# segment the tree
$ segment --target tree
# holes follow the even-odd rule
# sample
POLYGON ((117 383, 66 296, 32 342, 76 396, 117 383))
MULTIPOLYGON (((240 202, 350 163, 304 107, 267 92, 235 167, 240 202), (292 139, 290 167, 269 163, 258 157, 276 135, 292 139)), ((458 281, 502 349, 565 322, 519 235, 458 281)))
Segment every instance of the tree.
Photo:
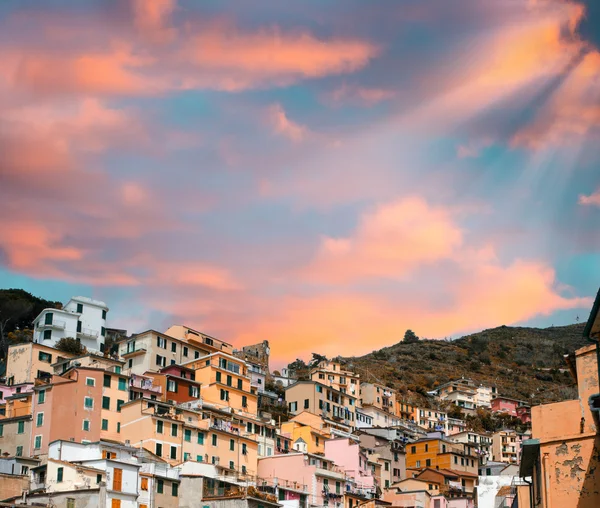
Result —
POLYGON ((56 343, 55 348, 59 350, 64 352, 69 353, 76 355, 81 355, 87 352, 86 348, 78 341, 71 337, 66 337, 61 339, 56 343))
POLYGON ((408 329, 405 333, 404 338, 404 342, 407 343, 415 343, 419 341, 419 338, 412 330, 408 329))

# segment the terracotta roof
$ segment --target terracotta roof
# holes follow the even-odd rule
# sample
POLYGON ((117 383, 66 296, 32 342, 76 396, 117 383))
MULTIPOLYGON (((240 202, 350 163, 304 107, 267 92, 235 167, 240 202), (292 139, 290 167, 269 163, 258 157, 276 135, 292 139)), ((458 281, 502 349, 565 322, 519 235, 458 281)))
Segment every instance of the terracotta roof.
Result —
POLYGON ((511 487, 509 486, 502 486, 496 495, 496 497, 501 497, 506 496, 511 494, 511 487))

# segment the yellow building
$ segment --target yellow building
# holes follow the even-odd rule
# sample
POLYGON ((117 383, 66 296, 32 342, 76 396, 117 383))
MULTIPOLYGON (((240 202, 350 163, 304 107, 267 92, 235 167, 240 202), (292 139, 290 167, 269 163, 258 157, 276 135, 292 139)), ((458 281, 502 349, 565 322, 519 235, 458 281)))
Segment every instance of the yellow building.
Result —
POLYGON ((316 428, 307 423, 303 423, 293 419, 281 425, 281 434, 286 437, 290 438, 292 448, 297 450, 314 454, 325 452, 324 444, 326 439, 330 437, 330 432, 320 428, 316 428), (303 442, 306 446, 301 446, 303 442))
POLYGON ((7 357, 8 359, 6 369, 6 384, 11 385, 16 385, 24 383, 32 383, 37 379, 50 379, 54 371, 52 364, 76 356, 53 348, 36 343, 23 343, 9 346, 7 357))
POLYGON ((322 360, 316 367, 311 370, 311 380, 316 381, 331 388, 358 398, 360 390, 360 375, 348 370, 339 362, 332 360, 322 360))
POLYGON ((183 365, 195 371, 195 380, 201 384, 202 399, 218 406, 230 408, 255 416, 257 412, 257 395, 252 390, 246 362, 234 356, 221 352, 217 352, 188 362, 183 365))

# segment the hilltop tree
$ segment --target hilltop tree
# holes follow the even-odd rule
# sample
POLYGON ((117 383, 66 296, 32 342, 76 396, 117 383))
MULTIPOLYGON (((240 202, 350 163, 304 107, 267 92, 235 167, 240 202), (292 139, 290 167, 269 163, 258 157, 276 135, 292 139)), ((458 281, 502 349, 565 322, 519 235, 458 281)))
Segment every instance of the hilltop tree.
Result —
POLYGON ((404 342, 407 343, 415 343, 419 341, 419 338, 412 330, 408 329, 405 333, 404 338, 404 342))
POLYGON ((76 355, 81 355, 85 353, 86 349, 80 342, 75 339, 71 337, 66 337, 61 339, 56 343, 55 348, 59 350, 64 352, 69 353, 76 355))

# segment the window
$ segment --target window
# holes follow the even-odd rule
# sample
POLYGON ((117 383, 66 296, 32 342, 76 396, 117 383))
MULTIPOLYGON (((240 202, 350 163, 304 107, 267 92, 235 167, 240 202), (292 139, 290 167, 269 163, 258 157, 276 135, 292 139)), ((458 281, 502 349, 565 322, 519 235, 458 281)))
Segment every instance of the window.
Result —
POLYGON ((121 366, 115 366, 115 372, 116 374, 120 374, 121 372, 121 366))
POLYGON ((21 466, 21 475, 27 475, 29 471, 29 467, 27 466, 21 466))
POLYGON ((218 436, 216 434, 212 434, 212 445, 213 447, 217 447, 218 445, 218 436))
POLYGON ((176 424, 171 424, 171 436, 176 437, 178 434, 178 425, 176 424))
POLYGON ((34 448, 36 449, 40 449, 42 445, 42 436, 40 435, 36 435, 34 441, 34 448))
POLYGON ((61 482, 63 481, 63 477, 64 469, 63 467, 58 467, 57 470, 57 482, 61 482))
POLYGON ((411 454, 416 454, 416 446, 412 446, 411 449, 411 454))
POLYGON ((95 386, 95 379, 93 378, 86 377, 86 385, 89 386, 95 386))
POLYGON ((189 396, 192 397, 198 398, 199 396, 199 390, 198 386, 192 385, 190 385, 188 390, 189 392, 189 396))
POLYGON ((170 458, 173 460, 177 459, 177 449, 175 446, 171 446, 170 451, 170 458))
POLYGON ((77 310, 76 312, 80 314, 83 313, 83 304, 79 303, 77 303, 77 310))
POLYGON ((162 479, 158 479, 157 482, 157 493, 162 494, 164 493, 164 482, 162 479))
POLYGON ((229 464, 229 469, 234 470, 235 468, 235 466, 234 461, 230 461, 229 464))
POLYGON ((23 455, 23 446, 17 446, 16 449, 16 456, 20 457, 21 456, 23 455))
POLYGON ((76 331, 77 333, 81 333, 82 331, 82 322, 78 320, 77 322, 76 331))
POLYGON ((201 445, 205 444, 204 443, 204 433, 202 432, 198 432, 197 439, 197 443, 201 445))
POLYGON ((128 368, 131 369, 133 365, 133 359, 129 359, 128 362, 128 368))
POLYGON ((387 471, 389 471, 389 463, 387 462, 385 462, 384 466, 384 470, 387 471))
POLYGON ((323 390, 321 385, 317 385, 316 387, 316 391, 319 393, 322 393, 323 390))
POLYGON ((174 353, 176 353, 177 348, 177 344, 174 342, 172 342, 171 345, 171 351, 174 353))
POLYGON ((89 431, 90 429, 90 421, 88 420, 83 420, 83 424, 82 427, 83 431, 89 431))
POLYGON ((104 396, 103 395, 102 402, 102 408, 105 409, 110 410, 110 397, 104 396))
POLYGON ((222 379, 222 373, 220 372, 216 372, 216 381, 220 383, 222 379))
POLYGON ((174 380, 169 379, 167 382, 167 391, 175 393, 177 393, 178 389, 178 385, 176 381, 174 380))
POLYGON ((242 455, 247 455, 247 445, 246 443, 242 443, 242 455))
POLYGON ((166 339, 161 337, 157 337, 157 345, 159 348, 166 349, 167 345, 167 343, 166 339))
POLYGON ((162 456, 162 443, 156 443, 155 450, 155 454, 160 457, 162 456))
POLYGON ((121 423, 119 422, 117 422, 117 430, 116 428, 117 433, 120 433, 121 427, 121 423))
POLYGON ((417 468, 421 467, 421 461, 419 460, 416 461, 416 466, 417 468))
POLYGON ((454 464, 458 464, 458 459, 455 455, 454 460, 454 464))
POLYGON ((101 426, 101 430, 106 431, 108 430, 108 420, 106 419, 102 419, 101 426))
POLYGON ((220 392, 220 399, 224 401, 228 401, 229 399, 229 392, 226 390, 221 389, 220 392))
POLYGON ((43 340, 51 340, 52 338, 52 331, 50 330, 44 330, 43 340))
POLYGON ((38 401, 37 399, 38 404, 41 404, 45 402, 45 390, 40 390, 38 393, 38 401))
POLYGON ((425 452, 428 452, 428 444, 425 444, 425 452))
POLYGON ((235 443, 234 439, 230 439, 230 451, 234 451, 235 447, 235 443))
POLYGON ((121 412, 121 406, 126 402, 122 400, 121 400, 117 400, 117 412, 121 412))
POLYGON ((127 389, 127 382, 126 378, 119 378, 118 383, 118 389, 122 391, 126 391, 127 389))
POLYGON ((85 397, 84 400, 84 407, 87 409, 93 409, 93 398, 89 397, 85 397))
POLYGON ((195 359, 198 359, 200 355, 201 354, 197 351, 195 351, 194 356, 195 359))
POLYGON ((42 352, 40 350, 38 358, 39 360, 40 361, 48 363, 52 363, 52 355, 48 353, 42 352))
POLYGON ((106 331, 105 327, 101 327, 101 336, 105 337, 104 336, 106 335, 106 331))
POLYGON ((431 465, 431 459, 426 459, 426 467, 430 467, 431 465))
POLYGON ((117 491, 121 491, 122 487, 122 476, 123 470, 118 468, 114 468, 113 473, 113 490, 117 491))
POLYGON ((226 382, 227 386, 232 386, 232 377, 231 375, 227 375, 226 382))
POLYGON ((2 424, 0 424, 0 437, 3 437, 4 425, 2 424))
POLYGON ((184 432, 184 440, 187 442, 191 442, 191 430, 189 429, 185 429, 184 432))
POLYGON ((36 421, 36 426, 39 427, 43 425, 44 419, 44 413, 42 412, 38 413, 37 412, 36 421))
POLYGON ((166 358, 160 355, 156 355, 156 365, 162 367, 166 366, 166 358))
POLYGON ((243 408, 247 408, 248 407, 247 396, 243 395, 242 398, 242 406, 243 408))
POLYGON ((75 498, 68 498, 66 499, 67 503, 67 508, 75 508, 75 498))
POLYGON ((178 485, 176 482, 172 482, 172 496, 176 497, 177 495, 178 497, 178 485))
POLYGON ((18 423, 17 430, 17 434, 23 434, 24 432, 24 421, 19 421, 18 423))
POLYGON ((290 402, 289 404, 289 408, 290 412, 297 412, 297 402, 290 402))
POLYGON ((244 466, 243 464, 241 470, 242 474, 244 474, 244 476, 247 472, 245 464, 244 466))

